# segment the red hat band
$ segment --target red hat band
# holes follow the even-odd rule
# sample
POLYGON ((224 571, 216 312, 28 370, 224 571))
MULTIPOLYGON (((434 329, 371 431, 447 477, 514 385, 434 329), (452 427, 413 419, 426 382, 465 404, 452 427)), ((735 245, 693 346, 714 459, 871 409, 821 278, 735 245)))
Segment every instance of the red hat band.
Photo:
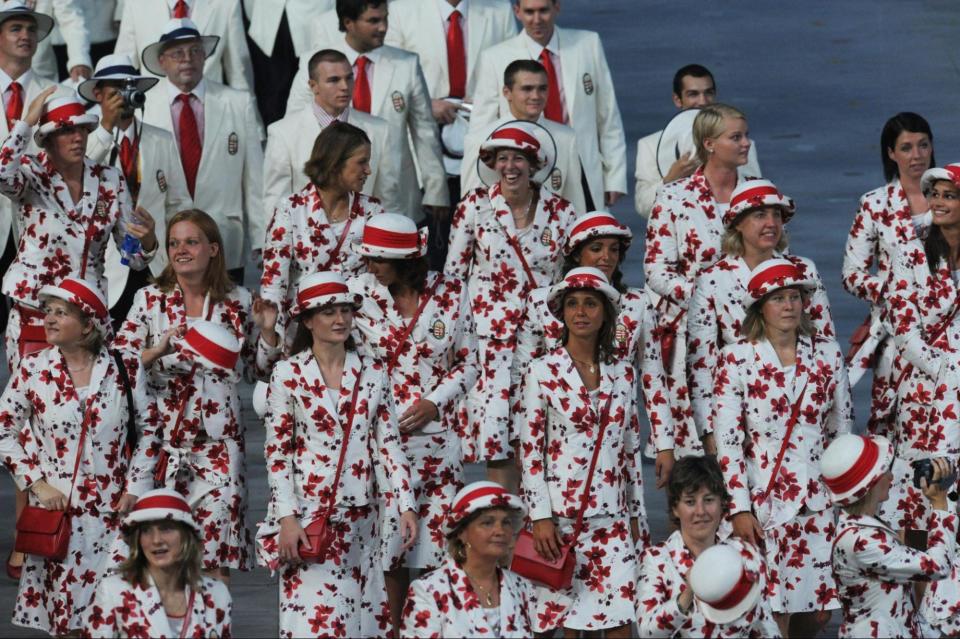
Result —
POLYGON ((68 103, 44 113, 41 119, 41 124, 53 122, 57 122, 65 126, 70 124, 70 118, 81 116, 86 114, 84 107, 78 103, 68 103))
POLYGON ((728 594, 721 599, 715 602, 704 601, 711 607, 718 610, 728 610, 733 608, 742 602, 747 597, 754 585, 755 580, 743 567, 738 581, 728 594))
POLYGON ((762 205, 763 198, 767 196, 773 196, 782 197, 779 191, 775 188, 767 186, 761 186, 745 190, 732 199, 729 206, 732 209, 737 207, 744 202, 756 201, 757 205, 762 205))
POLYGON ((784 264, 771 267, 756 275, 748 284, 748 289, 755 297, 759 297, 764 288, 771 284, 781 283, 787 280, 788 278, 801 279, 801 274, 795 265, 789 264, 784 264))
POLYGON ((229 350, 210 340, 203 335, 196 329, 191 329, 187 331, 184 339, 196 352, 215 364, 227 370, 231 370, 235 367, 239 357, 239 353, 229 350))
POLYGON ((458 512, 464 512, 474 500, 490 495, 494 495, 505 499, 506 493, 506 489, 499 487, 490 487, 486 486, 477 489, 463 496, 459 502, 454 506, 454 510, 458 512))
POLYGON ((87 287, 72 279, 66 279, 60 283, 59 288, 67 291, 73 295, 84 304, 92 308, 96 317, 102 319, 108 315, 108 311, 106 307, 96 295, 87 287))
POLYGON ((494 140, 509 140, 514 142, 522 147, 530 147, 535 150, 540 150, 540 144, 536 137, 518 128, 505 128, 494 132, 490 138, 494 140))
POLYGON ((585 220, 575 226, 570 235, 573 236, 597 227, 606 226, 612 226, 621 229, 623 228, 616 218, 609 216, 598 216, 591 219, 585 220))
POLYGON ((135 512, 150 509, 163 509, 176 510, 191 514, 191 510, 188 504, 184 500, 165 495, 157 495, 138 500, 132 510, 135 512))
POLYGON ((862 437, 864 445, 858 458, 848 470, 834 478, 823 477, 823 481, 834 494, 841 494, 851 491, 867 477, 875 466, 880 454, 879 446, 871 439, 862 437))
POLYGON ((365 226, 363 233, 363 244, 376 247, 385 248, 407 250, 415 250, 419 248, 419 241, 420 237, 418 233, 398 232, 380 228, 369 224, 365 226))
POLYGON ((342 294, 346 294, 350 291, 347 286, 343 284, 335 282, 330 282, 313 286, 298 292, 297 297, 297 301, 300 306, 304 306, 313 299, 318 297, 342 294))
POLYGON ((952 180, 955 184, 960 185, 960 165, 954 164, 950 164, 945 167, 945 169, 951 176, 952 180))

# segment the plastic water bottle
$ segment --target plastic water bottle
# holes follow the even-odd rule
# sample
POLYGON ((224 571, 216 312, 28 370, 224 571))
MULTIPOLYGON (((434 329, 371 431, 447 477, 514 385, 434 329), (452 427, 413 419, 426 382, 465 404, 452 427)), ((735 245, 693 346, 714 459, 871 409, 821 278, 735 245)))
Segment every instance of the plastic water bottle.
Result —
POLYGON ((137 238, 129 234, 125 234, 120 250, 121 256, 121 264, 125 266, 129 266, 131 257, 140 253, 141 251, 141 243, 137 238))

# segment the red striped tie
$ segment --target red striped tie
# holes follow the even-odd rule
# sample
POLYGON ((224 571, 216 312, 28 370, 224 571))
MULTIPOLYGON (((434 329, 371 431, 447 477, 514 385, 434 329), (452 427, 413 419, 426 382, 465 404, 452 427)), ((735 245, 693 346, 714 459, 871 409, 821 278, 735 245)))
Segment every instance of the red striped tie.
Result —
POLYGON ((185 0, 178 0, 174 7, 173 12, 173 18, 178 19, 189 18, 189 8, 185 0))
POLYGON ((448 70, 450 89, 449 95, 453 97, 462 98, 466 96, 467 68, 464 41, 464 36, 461 24, 461 13, 454 9, 449 19, 450 23, 448 28, 446 45, 448 62, 448 70))
POLYGON ((23 97, 22 86, 17 82, 12 82, 9 86, 11 95, 7 104, 5 112, 8 131, 11 129, 15 120, 21 119, 23 108, 23 97))
POLYGON ((545 48, 541 51, 540 61, 547 73, 548 79, 548 94, 546 107, 544 113, 547 118, 558 123, 564 123, 563 106, 560 95, 560 88, 556 70, 553 64, 550 52, 545 48))
POLYGON ((182 104, 179 120, 179 133, 180 153, 182 165, 191 197, 194 197, 197 173, 202 153, 202 144, 200 138, 198 124, 189 100, 193 94, 181 94, 176 98, 182 104))
POLYGON ((370 59, 365 56, 359 56, 356 61, 356 73, 353 97, 353 107, 359 111, 370 113, 372 101, 369 82, 366 69, 370 59))

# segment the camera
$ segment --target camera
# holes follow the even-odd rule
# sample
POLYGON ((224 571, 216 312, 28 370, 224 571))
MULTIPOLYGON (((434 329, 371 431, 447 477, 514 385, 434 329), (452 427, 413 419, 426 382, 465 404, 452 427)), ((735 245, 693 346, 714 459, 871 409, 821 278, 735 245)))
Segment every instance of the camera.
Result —
POLYGON ((127 80, 119 91, 123 101, 123 108, 124 114, 128 116, 133 114, 136 109, 144 107, 146 99, 145 92, 139 89, 135 80, 127 80))
MULTIPOLYGON (((911 466, 914 472, 913 477, 913 483, 916 488, 921 489, 921 479, 926 478, 928 486, 931 484, 934 471, 933 461, 929 458, 912 461, 911 466)), ((948 488, 957 481, 957 472, 955 468, 949 476, 940 479, 938 483, 941 488, 948 488)))

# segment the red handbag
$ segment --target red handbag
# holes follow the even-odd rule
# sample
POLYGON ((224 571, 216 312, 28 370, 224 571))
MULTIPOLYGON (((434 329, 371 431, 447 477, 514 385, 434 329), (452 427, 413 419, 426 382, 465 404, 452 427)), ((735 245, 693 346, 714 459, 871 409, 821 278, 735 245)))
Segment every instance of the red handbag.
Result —
POLYGON ((582 531, 584 514, 587 506, 594 473, 609 417, 609 411, 613 395, 612 389, 600 417, 600 429, 594 448, 583 493, 571 540, 561 546, 559 559, 551 562, 537 552, 534 545, 532 533, 526 529, 520 532, 515 545, 510 570, 530 580, 556 590, 564 590, 572 587, 572 579, 576 564, 574 548, 582 531))
POLYGON ((51 346, 46 340, 46 335, 44 326, 31 325, 26 322, 30 317, 43 319, 45 316, 43 313, 18 304, 17 309, 21 316, 20 325, 20 334, 17 341, 17 349, 20 357, 22 358, 30 354, 44 350, 51 346))
MULTIPOLYGON (((850 345, 845 356, 845 362, 849 366, 853 359, 862 346, 870 336, 870 331, 872 324, 872 316, 868 315, 861 325, 859 325, 850 338, 850 345)), ((871 361, 871 367, 874 365, 871 361)))
POLYGON ((304 530, 310 543, 309 547, 301 543, 298 547, 298 553, 304 562, 319 563, 324 561, 334 540, 335 536, 329 521, 335 507, 337 488, 339 484, 352 427, 352 423, 357 405, 357 397, 360 384, 360 378, 359 373, 352 394, 350 408, 344 430, 343 442, 340 452, 329 503, 323 514, 306 526, 304 530))

